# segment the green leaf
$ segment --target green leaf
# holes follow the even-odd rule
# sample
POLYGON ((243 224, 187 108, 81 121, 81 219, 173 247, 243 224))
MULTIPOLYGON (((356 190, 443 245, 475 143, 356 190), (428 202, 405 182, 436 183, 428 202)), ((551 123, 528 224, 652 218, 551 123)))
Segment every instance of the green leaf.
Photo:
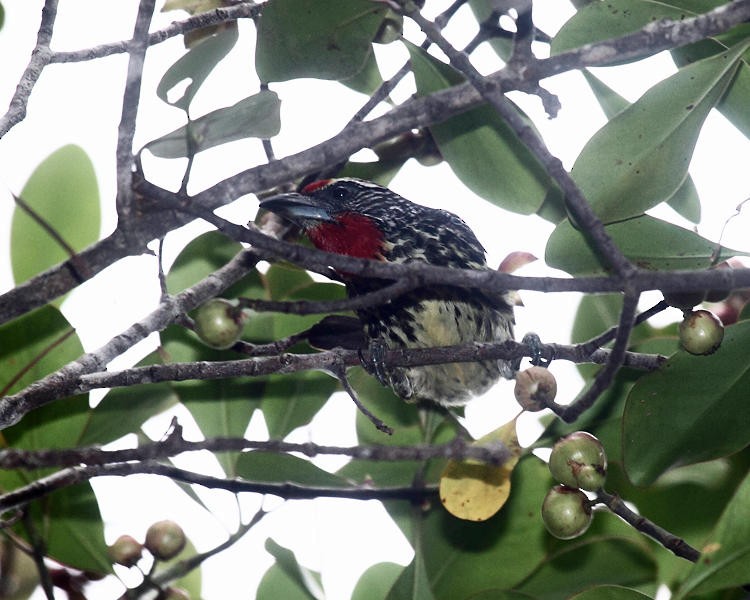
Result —
POLYGON ((329 375, 317 372, 303 372, 296 374, 270 377, 265 387, 262 401, 260 407, 264 415, 269 433, 270 439, 281 439, 298 427, 308 424, 338 387, 338 381, 329 375))
MULTIPOLYGON (((259 404, 265 385, 262 380, 255 379, 231 378, 232 379, 198 380, 170 383, 171 388, 176 396, 190 412, 205 437, 243 437, 253 413, 259 404)), ((168 358, 165 362, 180 362, 213 361, 226 359, 228 352, 212 350, 201 343, 192 332, 176 326, 171 326, 161 332, 162 347, 168 358)), ((221 453, 218 458, 228 477, 233 475, 238 453, 221 453)))
MULTIPOLYGON (((592 2, 580 9, 565 23, 552 40, 551 53, 553 55, 585 45, 625 35, 636 31, 651 22, 664 18, 679 20, 698 15, 696 11, 704 12, 724 3, 723 0, 700 0, 697 4, 688 0, 673 1, 653 0, 610 0, 606 2, 592 2)), ((611 64, 620 64, 616 57, 611 64)))
POLYGON ((224 59, 234 46, 238 38, 237 27, 230 27, 212 36, 204 39, 192 48, 168 69, 157 86, 157 95, 164 102, 187 112, 194 97, 207 78, 219 62, 224 59), (182 94, 170 102, 169 95, 176 87, 187 82, 182 94))
MULTIPOLYGON (((184 590, 188 595, 189 598, 201 598, 202 582, 202 578, 201 567, 191 569, 184 575, 175 581, 171 582, 174 587, 184 590)), ((190 539, 188 537, 184 548, 178 555, 167 561, 159 561, 156 566, 155 573, 157 577, 161 573, 176 567, 180 563, 190 559, 196 555, 197 551, 190 539)))
POLYGON ((268 483, 283 483, 292 482, 297 485, 305 486, 347 488, 351 486, 350 482, 339 476, 328 472, 321 469, 308 460, 287 454, 261 451, 243 452, 237 461, 236 470, 237 475, 249 481, 268 483))
POLYGON ((351 77, 339 80, 342 84, 353 90, 370 96, 376 91, 383 82, 382 76, 376 59, 374 53, 370 52, 367 56, 364 66, 361 70, 351 77))
MULTIPOLYGON (((717 106, 718 110, 736 127, 747 137, 750 137, 750 116, 746 108, 750 102, 750 57, 746 52, 744 58, 729 89, 717 106)), ((672 50, 672 56, 678 67, 724 51, 729 46, 750 36, 750 25, 744 24, 734 28, 728 33, 713 39, 708 39, 672 50)))
MULTIPOLYGON (((536 213, 550 194, 559 196, 559 191, 552 183, 540 164, 533 155, 492 107, 484 105, 448 119, 429 128, 443 156, 459 179, 476 194, 505 209, 524 214, 536 213)), ((462 83, 464 78, 451 67, 433 57, 420 48, 405 42, 410 55, 418 92, 424 95, 462 83)))
MULTIPOLYGON (((67 145, 54 152, 35 169, 21 192, 21 197, 62 239, 76 253, 98 239, 100 226, 100 206, 98 186, 93 164, 83 149, 75 145, 67 145)), ((20 207, 16 206, 13 213, 11 229, 11 261, 15 282, 19 283, 71 257, 69 252, 20 207)))
MULTIPOLYGON (((15 393, 83 355, 83 349, 75 332, 61 313, 54 307, 48 305, 0 327, 0 388, 2 395, 15 393)), ((2 436, 2 445, 26 449, 58 448, 75 446, 85 423, 88 406, 88 395, 81 395, 49 403, 29 413, 17 424, 4 430, 2 436)), ((0 470, 0 479, 7 472, 0 470)))
POLYGON ((485 590, 474 595, 472 595, 470 600, 535 600, 534 597, 525 593, 511 590, 498 590, 495 589, 491 590, 485 590))
POLYGON ((412 561, 401 573, 385 596, 386 600, 436 600, 436 596, 433 593, 425 568, 424 561, 420 559, 418 550, 412 561))
MULTIPOLYGON (((15 392, 51 373, 80 356, 83 352, 79 339, 63 315, 53 306, 48 305, 0 327, 0 390, 3 395, 15 392)), ((107 559, 102 522, 95 496, 89 483, 57 490, 43 499, 32 503, 32 518, 34 527, 44 540, 49 556, 73 567, 99 573, 108 573, 112 569, 107 559)), ((80 395, 49 403, 27 414, 19 423, 4 430, 0 439, 2 447, 30 450, 76 447, 80 442, 80 437, 88 418, 88 395, 80 395)), ((40 471, 16 471, 0 470, 0 490, 9 491, 47 473, 40 471)), ((27 531, 20 527, 19 534, 28 539, 27 531)))
POLYGON ((747 349, 750 345, 750 322, 742 322, 727 327, 722 345, 714 354, 707 356, 694 356, 682 351, 677 353, 657 371, 649 374, 640 379, 629 395, 623 419, 623 449, 624 465, 629 478, 637 485, 649 484, 671 467, 682 464, 690 464, 732 454, 750 443, 750 431, 746 426, 750 416, 750 407, 747 401, 747 390, 750 385, 750 371, 747 360, 747 349))
MULTIPOLYGON (((242 250, 242 246, 221 233, 214 231, 210 231, 195 238, 182 250, 171 267, 167 276, 167 289, 170 294, 176 294, 192 286, 230 261, 236 254, 242 250)), ((264 288, 261 276, 256 270, 252 270, 237 283, 224 292, 224 297, 233 298, 240 294, 263 293, 264 288)))
POLYGON ((421 550, 431 588, 437 599, 463 598, 489 588, 507 589, 519 583, 533 571, 545 556, 545 535, 540 513, 541 502, 550 484, 550 477, 546 464, 532 456, 527 456, 519 462, 512 475, 512 492, 508 501, 501 511, 487 521, 476 523, 456 519, 438 507, 427 514, 417 528, 419 539, 416 545, 421 550))
POLYGON ((651 597, 632 589, 619 586, 607 585, 603 585, 594 587, 570 597, 570 600, 646 600, 651 597))
MULTIPOLYGON (((491 17, 492 13, 497 10, 498 5, 492 0, 469 0, 469 5, 479 25, 491 17)), ((487 41, 499 57, 505 62, 510 58, 513 48, 513 40, 502 36, 493 36, 487 41)))
POLYGON ((273 539, 267 538, 265 546, 267 551, 276 559, 276 563, 268 570, 261 581, 257 593, 257 598, 276 598, 288 600, 323 600, 325 596, 322 587, 320 574, 304 567, 298 563, 293 552, 279 545, 273 539))
MULTIPOLYGON (((647 487, 636 487, 629 482, 619 462, 608 461, 607 488, 616 491, 619 496, 638 507, 638 512, 660 526, 683 539, 694 547, 699 548, 703 545, 738 486, 747 474, 747 459, 735 454, 728 459, 724 458, 674 469, 659 478, 654 484, 647 487)), ((654 542, 654 556, 658 564, 659 580, 674 589, 677 583, 683 581, 691 564, 654 542)))
POLYGON ((578 157, 570 173, 599 217, 608 223, 639 215, 671 197, 684 182, 696 142, 705 118, 726 91, 737 70, 740 59, 749 41, 722 54, 691 64, 653 87, 631 106, 619 113, 590 139, 578 157))
MULTIPOLYGON (((666 202, 679 214, 690 221, 697 224, 700 220, 701 210, 700 199, 691 176, 688 174, 684 182, 666 202)), ((585 68, 582 72, 608 119, 611 119, 631 105, 625 99, 610 88, 585 68)))
POLYGON ((674 598, 677 600, 693 593, 704 593, 748 584, 750 569, 750 475, 747 475, 719 520, 714 531, 703 548, 701 557, 692 570, 674 598))
POLYGON ((380 600, 387 597, 389 591, 404 570, 403 566, 393 563, 378 563, 368 568, 362 575, 358 581, 352 593, 351 600, 380 600))
MULTIPOLYGON (((647 215, 637 217, 604 226, 607 232, 626 257, 639 267, 654 270, 686 270, 708 268, 713 264, 713 253, 717 250, 717 245, 691 231, 647 215)), ((596 255, 587 244, 581 233, 567 219, 557 226, 548 240, 544 258, 548 265, 568 272, 573 275, 602 274, 603 269, 596 255)), ((731 256, 744 256, 748 254, 722 247, 719 262, 731 256)))
POLYGON ((279 133, 280 127, 280 100, 274 91, 264 90, 240 101, 232 106, 215 110, 147 144, 146 148, 157 157, 166 158, 177 158, 193 156, 199 152, 222 144, 251 137, 269 138, 279 133))
MULTIPOLYGON (((94 408, 90 409, 88 418, 79 441, 79 445, 101 445, 109 443, 131 433, 136 433, 147 420, 163 412, 178 402, 178 398, 168 381, 160 383, 132 386, 111 389, 94 408)), ((156 350, 144 358, 137 366, 161 364, 161 358, 156 350)))
MULTIPOLYGON (((580 541, 569 542, 557 552, 551 554, 535 573, 516 589, 530 594, 538 600, 562 600, 593 585, 605 584, 626 585, 642 585, 655 579, 655 564, 640 542, 622 537, 592 536, 588 531, 580 541)), ((596 516, 595 520, 602 518, 619 519, 611 515, 604 514, 596 516)))
MULTIPOLYGON (((89 482, 57 490, 43 500, 34 502, 32 506, 32 518, 37 532, 45 542, 47 555, 61 563, 80 570, 103 574, 111 573, 112 568, 108 556, 104 536, 104 528, 96 497, 89 482)), ((21 535, 26 536, 24 531, 21 535)))
POLYGON ((369 180, 387 187, 390 182, 400 170, 405 161, 398 159, 382 159, 378 161, 366 162, 359 162, 351 161, 347 162, 339 174, 342 177, 351 177, 369 180))
POLYGON ((675 193, 666 200, 667 204, 681 216, 693 223, 699 223, 701 218, 701 204, 697 189, 690 175, 688 175, 681 186, 675 192, 675 193))
POLYGON ((387 8, 365 0, 277 0, 266 5, 259 21, 255 59, 257 73, 262 82, 283 81, 303 77, 340 80, 353 78, 366 67, 372 53, 371 46, 387 8))

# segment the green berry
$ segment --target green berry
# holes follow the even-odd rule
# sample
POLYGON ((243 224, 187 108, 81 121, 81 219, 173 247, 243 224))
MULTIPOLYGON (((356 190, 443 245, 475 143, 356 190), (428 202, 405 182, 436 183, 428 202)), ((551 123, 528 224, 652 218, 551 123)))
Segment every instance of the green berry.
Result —
POLYGON ((184 532, 178 524, 170 520, 164 520, 152 524, 147 531, 146 538, 144 545, 155 558, 159 560, 169 560, 175 557, 184 549, 186 542, 186 537, 184 532))
POLYGON ((607 461, 604 449, 600 441, 594 436, 586 432, 581 431, 570 434, 559 440, 555 445, 550 456, 549 465, 550 472, 556 481, 568 487, 592 491, 602 488, 606 479, 607 461))
POLYGON ((121 535, 112 545, 108 547, 108 553, 110 558, 114 564, 119 564, 128 567, 135 566, 142 556, 143 545, 130 535, 121 535))
POLYGON ((588 498, 582 491, 564 486, 558 485, 551 488, 544 500, 542 507, 542 516, 545 526, 551 535, 557 538, 565 540, 575 538, 583 534, 588 528, 592 519, 592 513, 588 498))
POLYGON ((195 332, 204 343, 212 348, 221 349, 229 348, 239 340, 243 328, 244 318, 243 312, 226 299, 215 298, 208 301, 197 310, 194 321, 195 332))
POLYGON ((724 334, 724 327, 720 319, 710 311, 700 309, 686 314, 679 326, 679 337, 682 348, 691 354, 700 355, 712 354, 720 347, 724 334))

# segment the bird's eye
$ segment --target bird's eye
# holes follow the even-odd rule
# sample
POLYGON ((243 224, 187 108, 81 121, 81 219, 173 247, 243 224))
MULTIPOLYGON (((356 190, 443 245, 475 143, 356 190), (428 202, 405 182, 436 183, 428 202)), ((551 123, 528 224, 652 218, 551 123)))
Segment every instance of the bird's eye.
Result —
POLYGON ((348 196, 348 191, 345 187, 341 186, 334 186, 331 190, 332 196, 337 200, 341 201, 345 200, 348 196))

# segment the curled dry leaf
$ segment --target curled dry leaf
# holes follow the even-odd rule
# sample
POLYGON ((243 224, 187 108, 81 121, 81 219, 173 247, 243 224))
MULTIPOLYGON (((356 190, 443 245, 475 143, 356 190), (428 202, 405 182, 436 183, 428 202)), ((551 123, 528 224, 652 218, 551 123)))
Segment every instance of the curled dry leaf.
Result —
POLYGON ((501 465, 494 465, 475 460, 450 460, 441 475, 439 488, 441 501, 447 511, 457 518, 474 521, 484 521, 496 514, 505 504, 511 492, 511 474, 518 461, 521 452, 516 433, 516 419, 476 441, 476 445, 485 445, 492 442, 503 442, 511 452, 511 457, 501 465))

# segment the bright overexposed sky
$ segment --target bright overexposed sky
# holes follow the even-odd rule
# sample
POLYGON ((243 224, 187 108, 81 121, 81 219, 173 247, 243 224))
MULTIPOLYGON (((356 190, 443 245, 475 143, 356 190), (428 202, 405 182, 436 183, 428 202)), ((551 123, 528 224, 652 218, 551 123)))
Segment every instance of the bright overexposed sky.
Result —
MULTIPOLYGON (((104 218, 102 236, 115 228, 115 147, 127 57, 119 55, 89 62, 51 66, 45 70, 30 99, 27 118, 0 140, 0 246, 7 249, 14 194, 19 194, 32 170, 55 149, 72 142, 83 147, 94 162, 101 190, 104 218)), ((289 503, 277 509, 231 550, 204 564, 205 599, 226 598, 228 589, 249 597, 272 560, 261 548, 268 535, 296 551, 303 564, 322 572, 329 599, 346 599, 365 566, 383 559, 408 563, 412 554, 406 541, 377 502, 318 500, 289 503)), ((472 195, 455 177, 446 164, 425 168, 410 160, 390 186, 413 201, 458 212, 487 248, 490 264, 496 266, 509 251, 524 250, 541 258, 552 226, 541 219, 507 213, 472 195)), ((123 532, 141 537, 150 521, 176 517, 201 551, 222 541, 224 527, 230 530, 237 524, 233 496, 223 492, 204 494, 216 508, 216 518, 198 510, 167 481, 147 476, 97 481, 93 484, 101 495, 109 542, 123 532)), ((96 348, 155 308, 159 296, 155 258, 144 256, 125 259, 73 292, 62 308, 89 350, 96 348)), ((711 115, 697 145, 692 175, 706 208, 699 233, 715 241, 725 221, 749 193, 746 175, 750 144, 718 114, 711 115)), ((335 135, 366 99, 336 83, 304 80, 272 85, 282 98, 282 132, 273 143, 278 158, 301 150, 335 135)), ((538 100, 520 93, 510 94, 534 120, 551 149, 569 168, 588 138, 604 123, 603 115, 579 74, 564 74, 543 83, 551 91, 559 94, 563 108, 557 119, 547 119, 538 100)), ((72 50, 131 37, 137 2, 133 0, 108 0, 105 10, 100 0, 61 0, 53 42, 55 50, 72 50)), ((7 18, 0 34, 0 111, 4 111, 33 48, 43 2, 39 0, 3 0, 7 18)), ((259 91, 252 66, 254 31, 251 23, 241 23, 239 43, 210 77, 193 104, 194 117, 259 91)), ((136 148, 183 124, 183 113, 156 99, 155 88, 164 70, 185 51, 180 38, 174 38, 148 51, 136 139, 136 148)), ((523 292, 524 307, 517 310, 517 332, 537 331, 544 341, 568 342, 577 296, 573 294, 548 295, 523 292)), ((196 160, 191 191, 196 191, 265 160, 258 140, 243 140, 202 153, 196 160)), ((294 433, 292 440, 354 445, 353 407, 347 398, 336 396, 309 427, 294 433)), ((638 64, 594 71, 630 101, 676 69, 664 53, 638 64)), ((505 382, 467 407, 467 422, 477 436, 505 422, 517 412, 510 383, 505 382)), ((561 0, 535 1, 535 23, 552 35, 574 11, 561 0)), ((145 158, 146 174, 156 183, 175 190, 186 163, 145 158)), ((396 43, 375 49, 385 77, 390 76, 405 61, 406 51, 396 43)), ((463 7, 445 34, 461 47, 474 33, 468 7, 463 7)), ((191 236, 208 228, 195 223, 166 238, 165 259, 168 265, 191 236)), ((747 249, 748 217, 743 215, 728 225, 723 241, 727 246, 747 249)), ((573 366, 555 364, 553 370, 561 382, 561 398, 575 396, 579 382, 573 366)), ((242 224, 253 218, 258 204, 246 196, 225 212, 242 224)), ((479 69, 488 73, 500 67, 495 55, 486 44, 472 56, 479 69)), ((131 365, 155 346, 154 336, 112 365, 117 369, 131 365)), ((0 251, 0 292, 13 287, 7 250, 0 251)), ((158 439, 168 427, 168 416, 151 422, 147 432, 158 439)), ((184 16, 179 13, 156 14, 152 31, 184 16)), ((550 275, 541 260, 524 268, 524 275, 550 275)), ((445 8, 449 2, 427 0, 427 15, 433 16, 445 8)), ((413 91, 408 81, 394 92, 394 98, 405 100, 413 91)), ((535 416, 528 416, 525 442, 533 437, 535 416)), ((422 40, 414 27, 407 27, 406 34, 413 42, 422 40)), ((677 220, 672 212, 660 208, 657 215, 677 220)), ((255 423, 251 432, 262 436, 263 424, 255 423)), ((100 589, 101 598, 117 593, 111 588, 100 589)), ((256 499, 244 499, 242 503, 251 508, 256 499)), ((187 414, 180 413, 181 422, 189 426, 187 414)), ((200 465, 211 470, 210 459, 200 465)))

